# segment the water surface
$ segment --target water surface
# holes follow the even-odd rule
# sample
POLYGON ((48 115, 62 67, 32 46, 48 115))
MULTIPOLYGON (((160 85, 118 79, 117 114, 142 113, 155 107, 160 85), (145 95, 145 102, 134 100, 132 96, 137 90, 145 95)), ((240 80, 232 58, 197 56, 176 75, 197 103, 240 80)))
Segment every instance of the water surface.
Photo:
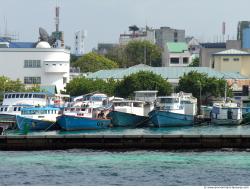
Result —
POLYGON ((68 150, 66 151, 53 151, 19 152, 0 152, 0 185, 250 185, 250 152, 245 151, 241 152, 231 151, 213 151, 205 152, 187 151, 182 152, 146 151, 115 152, 84 150, 68 150))

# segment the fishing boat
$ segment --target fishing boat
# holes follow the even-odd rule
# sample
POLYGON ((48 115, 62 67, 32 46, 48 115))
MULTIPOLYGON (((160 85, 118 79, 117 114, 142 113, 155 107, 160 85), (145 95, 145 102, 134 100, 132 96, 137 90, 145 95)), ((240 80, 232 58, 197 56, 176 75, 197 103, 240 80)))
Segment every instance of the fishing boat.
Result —
POLYGON ((146 124, 146 122, 148 119, 148 114, 150 110, 150 104, 142 101, 130 100, 122 100, 118 101, 113 101, 113 109, 109 114, 110 118, 111 116, 112 123, 114 126, 123 127, 127 127, 134 126, 132 127, 138 126, 142 124, 146 124))
POLYGON ((92 130, 108 128, 112 121, 105 116, 107 115, 109 110, 107 110, 103 108, 81 107, 71 107, 69 108, 65 108, 63 114, 57 118, 57 122, 61 129, 68 131, 81 130, 92 130))
POLYGON ((243 119, 242 116, 242 109, 239 105, 238 103, 230 102, 217 102, 219 103, 214 103, 213 106, 211 114, 211 122, 216 125, 240 125, 243 119))
POLYGON ((60 114, 61 113, 60 108, 52 107, 47 107, 49 106, 45 107, 41 107, 23 108, 21 110, 21 115, 17 115, 16 118, 18 128, 23 131, 26 130, 34 131, 43 130, 48 130, 55 129, 56 127, 56 119, 60 114))
POLYGON ((149 118, 148 113, 153 110, 154 106, 154 102, 156 98, 157 94, 158 91, 135 91, 135 100, 127 100, 123 99, 117 100, 113 100, 112 103, 113 111, 110 112, 109 115, 110 116, 112 121, 112 125, 120 127, 129 127, 144 126, 148 126, 149 124, 149 118))
POLYGON ((174 93, 170 96, 161 96, 157 98, 156 105, 153 111, 152 110, 149 114, 150 119, 155 126, 158 127, 181 126, 190 126, 194 124, 194 116, 196 115, 197 109, 197 99, 191 96, 193 95, 188 93, 184 93, 180 92, 182 93, 174 93))

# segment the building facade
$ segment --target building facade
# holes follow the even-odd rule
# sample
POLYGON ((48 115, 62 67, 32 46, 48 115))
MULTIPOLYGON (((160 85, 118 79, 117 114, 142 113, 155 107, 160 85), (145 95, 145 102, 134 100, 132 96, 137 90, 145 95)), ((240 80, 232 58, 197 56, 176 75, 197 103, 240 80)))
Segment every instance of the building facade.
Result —
POLYGON ((241 48, 241 41, 237 40, 229 40, 225 42, 215 43, 201 43, 200 56, 199 55, 200 61, 200 65, 203 67, 210 67, 210 60, 213 54, 216 53, 229 49, 235 49, 240 50, 241 48))
POLYGON ((214 53, 211 59, 211 67, 216 70, 218 71, 227 72, 236 72, 249 78, 250 78, 250 53, 247 52, 234 49, 230 49, 228 50, 216 53, 214 53))
POLYGON ((191 54, 188 49, 188 45, 186 43, 182 42, 169 42, 165 44, 164 50, 162 56, 162 66, 165 67, 172 67, 170 66, 177 67, 187 67, 191 62, 191 54))
POLYGON ((162 27, 158 29, 155 29, 155 32, 156 44, 163 49, 165 44, 168 42, 185 42, 185 30, 175 29, 168 27, 162 27))
POLYGON ((70 56, 70 51, 65 49, 57 48, 51 48, 47 42, 39 42, 38 44, 30 43, 30 46, 25 43, 15 43, 7 42, 9 47, 0 48, 0 74, 10 78, 14 80, 18 79, 22 81, 27 87, 34 85, 39 85, 42 87, 55 87, 58 94, 62 90, 63 90, 69 80, 70 56))
POLYGON ((126 34, 128 33, 120 34, 119 40, 119 44, 122 45, 126 45, 131 41, 145 41, 145 40, 150 42, 154 44, 155 44, 155 30, 151 29, 150 29, 146 27, 147 28, 141 28, 137 31, 133 31, 133 32, 126 34))
POLYGON ((248 42, 248 41, 250 37, 250 30, 249 32, 250 26, 250 21, 240 21, 238 22, 237 35, 237 39, 241 41, 242 47, 242 48, 249 49, 250 47, 250 42, 248 42))

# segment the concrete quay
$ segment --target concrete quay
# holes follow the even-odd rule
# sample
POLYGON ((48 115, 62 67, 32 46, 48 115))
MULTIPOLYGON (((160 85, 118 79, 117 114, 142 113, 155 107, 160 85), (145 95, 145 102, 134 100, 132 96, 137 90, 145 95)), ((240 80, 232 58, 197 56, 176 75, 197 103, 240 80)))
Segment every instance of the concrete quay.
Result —
POLYGON ((114 150, 174 150, 197 149, 205 150, 210 149, 235 148, 236 149, 246 149, 250 148, 250 135, 57 135, 53 136, 47 135, 39 136, 20 135, 16 136, 0 136, 0 150, 17 151, 28 150, 26 151, 35 150, 54 150, 77 149, 91 149, 114 150))

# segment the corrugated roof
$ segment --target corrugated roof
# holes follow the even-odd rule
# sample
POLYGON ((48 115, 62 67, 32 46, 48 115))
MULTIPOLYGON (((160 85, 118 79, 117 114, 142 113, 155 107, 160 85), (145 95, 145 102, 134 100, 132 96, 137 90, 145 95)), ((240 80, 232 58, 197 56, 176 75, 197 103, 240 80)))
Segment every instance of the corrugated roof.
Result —
POLYGON ((223 78, 228 79, 247 79, 247 77, 241 75, 241 74, 233 72, 220 72, 210 68, 206 67, 155 67, 145 66, 139 65, 141 66, 135 66, 128 68, 105 70, 98 71, 87 76, 87 78, 94 79, 111 79, 109 78, 118 79, 124 79, 122 78, 131 74, 136 73, 140 71, 152 71, 153 73, 161 75, 163 78, 167 79, 178 79, 186 73, 186 74, 192 71, 196 71, 199 73, 203 73, 208 74, 209 77, 223 78))
POLYGON ((244 51, 234 49, 230 49, 228 50, 223 51, 216 53, 212 54, 214 55, 250 55, 249 53, 244 51))
POLYGON ((167 43, 167 47, 169 51, 169 52, 174 53, 181 53, 188 50, 188 47, 186 43, 182 42, 169 42, 167 43))

